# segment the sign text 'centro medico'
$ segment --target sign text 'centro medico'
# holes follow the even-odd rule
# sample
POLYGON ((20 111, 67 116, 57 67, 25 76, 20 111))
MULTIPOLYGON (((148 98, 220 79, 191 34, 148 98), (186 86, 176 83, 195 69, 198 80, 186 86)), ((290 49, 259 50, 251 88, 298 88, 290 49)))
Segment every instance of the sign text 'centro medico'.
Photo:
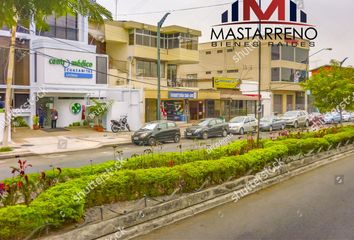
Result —
POLYGON ((182 99, 196 99, 197 97, 197 93, 195 92, 180 92, 174 91, 170 91, 168 92, 168 96, 169 98, 182 99))
POLYGON ((241 81, 239 79, 233 78, 215 77, 213 79, 214 88, 219 89, 239 89, 240 87, 241 81))
MULTIPOLYGON (((267 41, 269 45, 276 45, 281 46, 285 44, 295 47, 299 46, 304 47, 315 47, 314 41, 317 37, 318 33, 314 25, 308 24, 308 16, 299 0, 236 0, 227 10, 222 13, 219 24, 212 26, 210 38, 213 47, 220 47, 221 43, 228 47, 239 46, 243 40, 263 40, 267 41), (232 40, 232 42, 222 42, 222 41, 232 40)), ((249 42, 242 42, 242 44, 249 45, 249 42)), ((254 44, 258 45, 258 41, 254 44)))
POLYGON ((54 65, 62 65, 64 68, 64 77, 69 78, 81 78, 92 79, 93 77, 93 70, 91 69, 93 65, 94 64, 85 60, 79 60, 73 61, 55 58, 51 58, 49 61, 49 64, 54 65))

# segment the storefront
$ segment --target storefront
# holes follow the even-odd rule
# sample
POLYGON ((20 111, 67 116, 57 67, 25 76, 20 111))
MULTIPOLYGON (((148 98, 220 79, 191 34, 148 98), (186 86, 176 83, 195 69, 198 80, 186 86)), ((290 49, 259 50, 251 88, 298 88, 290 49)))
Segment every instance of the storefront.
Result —
MULTIPOLYGON (((141 126, 140 117, 140 103, 142 95, 139 90, 131 90, 119 88, 108 88, 107 80, 108 64, 108 57, 105 55, 96 54, 91 51, 84 52, 80 52, 75 48, 71 49, 70 46, 62 45, 62 49, 53 48, 53 43, 57 47, 58 43, 48 40, 41 39, 33 43, 36 53, 33 57, 33 65, 35 76, 31 84, 31 98, 36 99, 34 106, 32 108, 32 115, 38 115, 40 111, 44 116, 44 127, 51 127, 51 113, 54 108, 58 113, 57 127, 61 128, 76 124, 90 123, 94 124, 93 119, 89 117, 89 108, 94 104, 93 100, 97 99, 103 102, 110 103, 107 113, 103 116, 102 123, 103 127, 110 131, 110 120, 113 119, 119 120, 122 115, 128 115, 128 121, 133 131, 141 126)), ((93 46, 83 45, 88 48, 93 46)))

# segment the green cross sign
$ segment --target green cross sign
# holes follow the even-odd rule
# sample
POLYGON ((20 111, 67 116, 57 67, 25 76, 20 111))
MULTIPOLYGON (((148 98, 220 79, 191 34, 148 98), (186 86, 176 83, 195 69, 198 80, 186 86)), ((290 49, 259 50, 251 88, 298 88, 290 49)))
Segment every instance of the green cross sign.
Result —
POLYGON ((71 112, 76 115, 80 113, 82 109, 82 107, 80 103, 72 103, 70 107, 71 112))

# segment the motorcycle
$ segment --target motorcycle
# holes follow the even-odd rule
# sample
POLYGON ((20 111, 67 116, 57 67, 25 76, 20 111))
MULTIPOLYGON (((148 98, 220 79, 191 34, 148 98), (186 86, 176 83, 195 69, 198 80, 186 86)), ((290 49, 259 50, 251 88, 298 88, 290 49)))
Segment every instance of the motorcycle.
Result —
POLYGON ((118 120, 111 120, 111 129, 113 133, 117 133, 117 132, 126 130, 127 129, 130 133, 130 127, 127 120, 127 115, 123 115, 125 116, 122 116, 120 120, 116 121, 118 120))

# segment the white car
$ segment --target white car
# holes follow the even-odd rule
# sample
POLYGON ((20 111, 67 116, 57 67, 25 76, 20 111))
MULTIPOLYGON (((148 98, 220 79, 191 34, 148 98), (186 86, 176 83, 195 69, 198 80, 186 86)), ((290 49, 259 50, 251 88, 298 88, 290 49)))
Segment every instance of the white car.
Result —
POLYGON ((256 130, 257 126, 257 119, 253 117, 249 116, 239 116, 241 117, 236 117, 230 120, 229 125, 230 132, 234 134, 238 134, 242 135, 248 132, 252 132, 256 130))
POLYGON ((343 113, 342 111, 342 120, 345 122, 350 122, 352 119, 352 115, 348 112, 344 111, 343 113))

